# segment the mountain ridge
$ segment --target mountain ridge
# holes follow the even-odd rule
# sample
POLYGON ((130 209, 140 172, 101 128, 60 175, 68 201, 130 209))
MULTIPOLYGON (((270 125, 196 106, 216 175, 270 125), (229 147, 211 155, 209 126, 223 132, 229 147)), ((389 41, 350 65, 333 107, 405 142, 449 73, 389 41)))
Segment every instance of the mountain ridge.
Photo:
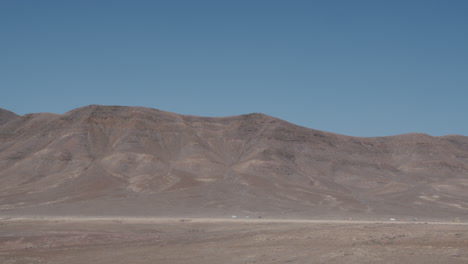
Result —
POLYGON ((258 113, 225 117, 202 117, 177 114, 149 108, 92 105, 72 110, 60 115, 46 113, 17 116, 0 126, 0 212, 11 214, 95 214, 156 215, 209 215, 222 216, 242 212, 249 215, 312 217, 320 216, 341 217, 348 215, 373 217, 390 215, 439 217, 467 215, 468 205, 468 143, 468 137, 454 135, 437 137, 416 133, 384 137, 354 137, 301 127, 274 117, 258 113))
MULTIPOLYGON (((95 108, 104 107, 130 108, 135 109, 143 109, 154 110, 163 113, 188 117, 200 118, 205 119, 212 119, 233 118, 245 116, 251 116, 258 115, 276 119, 290 124, 296 126, 308 129, 336 135, 349 137, 356 138, 378 138, 395 137, 407 135, 417 135, 433 137, 437 138, 446 137, 468 137, 464 135, 458 134, 449 134, 445 135, 435 136, 422 132, 411 132, 399 134, 382 136, 353 136, 322 130, 299 125, 290 122, 270 115, 259 112, 256 112, 244 114, 227 116, 201 116, 184 114, 180 114, 176 113, 153 108, 140 106, 131 106, 109 105, 102 105, 92 104, 89 105, 73 109, 62 114, 51 113, 49 112, 30 113, 23 115, 18 115, 15 113, 6 109, 0 108, 0 115, 7 113, 13 114, 14 118, 25 116, 34 115, 45 115, 60 116, 77 111, 95 108)), ((0 125, 2 125, 1 121, 0 125)))

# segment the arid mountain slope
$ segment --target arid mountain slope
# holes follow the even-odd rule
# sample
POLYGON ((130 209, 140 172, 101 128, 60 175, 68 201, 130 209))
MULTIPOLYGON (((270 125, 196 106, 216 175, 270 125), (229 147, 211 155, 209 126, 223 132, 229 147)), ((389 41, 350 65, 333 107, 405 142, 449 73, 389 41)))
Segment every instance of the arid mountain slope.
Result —
POLYGON ((19 116, 10 111, 0 108, 0 126, 9 121, 14 119, 18 117, 19 116))
POLYGON ((468 138, 461 136, 432 137, 424 134, 412 134, 375 138, 359 138, 340 135, 305 128, 262 114, 252 114, 232 117, 212 118, 180 115, 147 108, 93 105, 70 111, 62 115, 46 114, 31 114, 7 119, 0 127, 0 214, 134 215, 173 216, 218 216, 235 215, 277 217, 385 217, 389 215, 442 218, 468 215, 468 138))

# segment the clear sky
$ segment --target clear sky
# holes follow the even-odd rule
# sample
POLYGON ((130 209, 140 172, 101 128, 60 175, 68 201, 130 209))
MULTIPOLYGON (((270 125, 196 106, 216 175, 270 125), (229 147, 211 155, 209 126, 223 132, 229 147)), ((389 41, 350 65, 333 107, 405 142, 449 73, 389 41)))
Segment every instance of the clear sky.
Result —
POLYGON ((354 136, 382 136, 413 132, 427 133, 431 135, 459 134, 468 136, 468 1, 464 0, 316 0, 212 0, 163 1, 115 0, 0 0, 0 107, 21 114, 36 112, 62 113, 75 108, 91 104, 143 106, 184 114, 207 116, 225 116, 261 112, 306 127, 354 136))

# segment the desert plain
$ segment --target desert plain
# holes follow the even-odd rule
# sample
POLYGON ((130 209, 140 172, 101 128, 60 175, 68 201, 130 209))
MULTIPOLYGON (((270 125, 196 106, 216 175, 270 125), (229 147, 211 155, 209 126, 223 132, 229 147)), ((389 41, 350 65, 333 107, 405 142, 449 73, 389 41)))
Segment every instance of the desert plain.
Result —
POLYGON ((10 264, 61 263, 73 264, 84 263, 108 264, 147 263, 204 263, 208 264, 221 263, 401 263, 427 264, 434 263, 468 263, 468 227, 467 223, 443 222, 371 221, 339 220, 249 219, 179 218, 111 218, 71 217, 11 218, 5 217, 0 220, 0 263, 10 264))

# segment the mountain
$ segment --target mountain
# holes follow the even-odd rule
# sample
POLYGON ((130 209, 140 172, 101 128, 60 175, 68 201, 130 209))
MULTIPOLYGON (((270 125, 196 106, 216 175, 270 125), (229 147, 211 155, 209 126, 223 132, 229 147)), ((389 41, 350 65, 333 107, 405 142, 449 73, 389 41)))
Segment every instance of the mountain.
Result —
POLYGON ((16 114, 7 110, 0 108, 0 126, 6 123, 11 120, 12 120, 18 117, 16 114))
POLYGON ((183 115, 147 108, 91 105, 59 115, 44 113, 8 117, 2 109, 0 128, 0 215, 52 215, 215 216, 283 217, 338 218, 349 216, 368 219, 392 216, 442 219, 468 216, 468 137, 454 136, 433 137, 423 134, 408 134, 386 137, 364 138, 346 136, 305 128, 262 114, 212 118, 183 115))

